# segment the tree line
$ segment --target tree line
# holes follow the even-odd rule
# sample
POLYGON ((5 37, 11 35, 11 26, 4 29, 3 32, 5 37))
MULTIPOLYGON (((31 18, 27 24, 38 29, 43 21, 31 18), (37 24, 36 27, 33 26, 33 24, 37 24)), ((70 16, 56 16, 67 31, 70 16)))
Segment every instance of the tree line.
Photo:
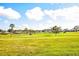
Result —
POLYGON ((10 23, 9 28, 7 31, 0 29, 0 33, 3 34, 8 34, 6 33, 13 34, 20 34, 25 33, 26 34, 30 34, 30 35, 34 33, 45 32, 51 32, 56 34, 62 32, 64 33, 69 32, 78 32, 79 30, 79 26, 77 25, 78 26, 74 26, 74 28, 70 29, 65 28, 67 29, 61 29, 61 27, 59 27, 56 25, 49 29, 37 30, 30 29, 26 28, 23 30, 14 30, 15 24, 11 24, 10 23))

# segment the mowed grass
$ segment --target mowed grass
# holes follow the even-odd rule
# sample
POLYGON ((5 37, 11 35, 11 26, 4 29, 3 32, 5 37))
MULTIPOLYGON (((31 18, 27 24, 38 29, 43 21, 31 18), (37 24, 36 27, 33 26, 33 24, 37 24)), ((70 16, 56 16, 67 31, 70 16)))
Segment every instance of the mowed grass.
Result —
POLYGON ((65 33, 60 33, 56 35, 52 33, 39 33, 30 35, 26 34, 13 34, 9 35, 11 34, 5 35, 1 35, 0 33, 0 56, 79 56, 79 32, 69 32, 65 33))

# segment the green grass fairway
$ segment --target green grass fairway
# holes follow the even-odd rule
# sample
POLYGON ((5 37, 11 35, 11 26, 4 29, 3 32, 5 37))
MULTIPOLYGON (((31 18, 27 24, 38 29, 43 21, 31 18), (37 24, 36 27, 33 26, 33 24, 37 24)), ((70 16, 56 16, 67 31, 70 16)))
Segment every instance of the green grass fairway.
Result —
POLYGON ((56 35, 52 33, 39 33, 31 35, 23 34, 15 34, 9 35, 11 34, 5 35, 0 35, 0 56, 79 56, 79 32, 69 32, 67 33, 60 33, 56 35))

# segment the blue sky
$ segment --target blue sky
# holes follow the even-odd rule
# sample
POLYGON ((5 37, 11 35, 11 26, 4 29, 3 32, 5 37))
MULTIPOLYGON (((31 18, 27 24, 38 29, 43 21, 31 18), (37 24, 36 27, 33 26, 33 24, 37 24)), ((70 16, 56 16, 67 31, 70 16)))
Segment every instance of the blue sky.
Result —
POLYGON ((79 10, 79 4, 72 3, 68 4, 70 3, 0 3, 0 28, 3 29, 8 29, 10 24, 15 24, 15 29, 24 29, 26 27, 30 29, 41 29, 50 28, 54 26, 55 25, 61 26, 63 28, 73 28, 73 26, 78 25, 79 25, 78 22, 79 13, 78 8, 79 10))

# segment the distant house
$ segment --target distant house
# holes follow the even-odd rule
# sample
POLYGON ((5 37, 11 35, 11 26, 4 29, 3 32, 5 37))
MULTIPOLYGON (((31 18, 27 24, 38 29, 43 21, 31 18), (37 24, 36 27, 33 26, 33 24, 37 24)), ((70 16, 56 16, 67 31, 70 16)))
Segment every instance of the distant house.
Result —
POLYGON ((43 30, 41 31, 43 32, 52 32, 51 29, 45 29, 43 30))
POLYGON ((42 30, 35 30, 36 33, 42 32, 42 30))
POLYGON ((1 31, 0 34, 7 35, 5 34, 9 34, 9 32, 5 31, 1 31))
POLYGON ((25 34, 31 32, 28 30, 15 30, 14 33, 17 34, 25 34))
POLYGON ((15 34, 19 34, 23 33, 23 30, 15 30, 14 32, 15 34))

